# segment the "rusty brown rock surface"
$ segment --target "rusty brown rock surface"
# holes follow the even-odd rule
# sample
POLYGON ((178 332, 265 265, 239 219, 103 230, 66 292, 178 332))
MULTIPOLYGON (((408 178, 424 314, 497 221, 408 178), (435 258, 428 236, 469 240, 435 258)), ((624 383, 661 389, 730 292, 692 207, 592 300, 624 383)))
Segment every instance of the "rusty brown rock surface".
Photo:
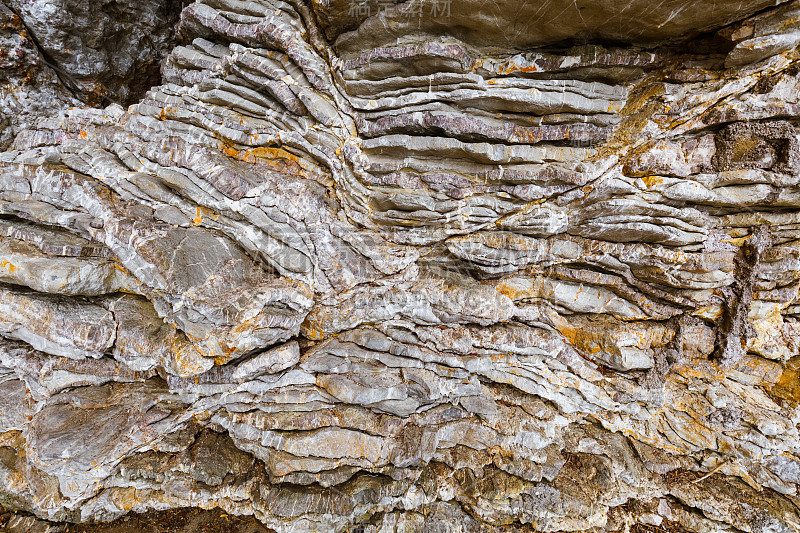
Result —
MULTIPOLYGON (((116 85, 137 93, 105 27, 81 34, 87 8, 119 13, 105 3, 38 0, 0 9, 0 119, 0 156, 0 507, 16 514, 12 526, 41 532, 96 527, 142 512, 164 528, 188 509, 214 509, 275 531, 717 532, 788 533, 800 528, 800 1, 560 1, 539 2, 202 0, 186 5, 173 31, 180 41, 161 63, 161 80, 129 108, 80 106, 42 54, 76 70, 101 49, 110 65, 85 74, 84 87, 116 85), (25 17, 60 38, 36 45, 22 24, 25 17)), ((138 24, 122 24, 119 43, 139 47, 142 25, 156 24, 148 58, 166 46, 168 19, 142 17, 138 24)), ((142 13, 160 13, 175 3, 147 2, 142 13)))

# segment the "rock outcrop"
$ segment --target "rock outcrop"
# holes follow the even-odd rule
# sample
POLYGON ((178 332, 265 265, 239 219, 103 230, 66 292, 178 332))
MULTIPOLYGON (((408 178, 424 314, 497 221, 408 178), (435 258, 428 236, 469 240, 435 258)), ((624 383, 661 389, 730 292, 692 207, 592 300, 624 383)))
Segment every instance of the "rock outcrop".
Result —
POLYGON ((791 532, 800 530, 800 68, 800 1, 552 0, 548 2, 200 0, 184 7, 174 29, 169 16, 177 2, 12 1, 0 38, 3 84, 34 83, 35 104, 1 106, 8 148, 0 157, 0 506, 25 513, 14 522, 45 529, 76 522, 110 521, 129 514, 197 507, 253 517, 274 531, 586 531, 791 532), (161 79, 126 109, 147 76, 139 75, 171 43, 173 29, 179 41, 161 63, 161 79), (86 12, 114 19, 86 32, 86 12), (60 71, 81 84, 66 88, 60 71))
POLYGON ((46 63, 19 16, 0 2, 0 150, 5 150, 9 148, 16 134, 22 129, 33 126, 38 118, 58 113, 63 108, 80 103, 71 92, 62 85, 54 71, 46 63))

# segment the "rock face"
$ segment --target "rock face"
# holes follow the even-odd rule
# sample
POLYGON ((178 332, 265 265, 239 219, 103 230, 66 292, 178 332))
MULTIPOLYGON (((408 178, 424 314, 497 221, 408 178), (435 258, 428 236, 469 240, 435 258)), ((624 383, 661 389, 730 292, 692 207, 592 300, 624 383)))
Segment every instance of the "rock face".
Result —
POLYGON ((29 35, 64 83, 83 100, 93 105, 115 102, 126 103, 136 101, 146 89, 159 81, 159 62, 174 46, 174 27, 181 9, 181 0, 4 0, 22 21, 29 35))
POLYGON ((624 1, 477 2, 468 0, 386 2, 201 0, 186 6, 172 29, 169 2, 13 1, 0 35, 3 88, 38 79, 36 105, 1 107, 8 146, 0 163, 0 506, 26 513, 12 523, 53 531, 66 522, 110 521, 131 513, 195 507, 254 517, 273 531, 793 532, 800 530, 800 95, 800 1, 624 1), (180 40, 161 64, 161 80, 132 106, 83 107, 74 100, 102 85, 124 102, 137 93, 142 57, 157 58, 173 28, 180 40), (86 28, 87 14, 127 12, 141 13, 137 21, 86 28), (71 95, 42 59, 85 83, 71 95), (37 50, 21 20, 39 36, 37 50))
POLYGON ((55 115, 62 109, 84 103, 97 106, 113 103, 135 103, 151 86, 160 82, 159 64, 175 44, 174 26, 177 22, 181 4, 179 0, 138 0, 134 1, 98 0, 1 0, 0 5, 0 127, 0 149, 5 150, 19 131, 33 126, 38 118, 55 115))
POLYGON ((39 117, 57 113, 62 108, 79 103, 77 99, 60 83, 54 71, 45 62, 19 16, 0 2, 0 149, 4 150, 10 147, 15 135, 22 129, 33 126, 39 117))

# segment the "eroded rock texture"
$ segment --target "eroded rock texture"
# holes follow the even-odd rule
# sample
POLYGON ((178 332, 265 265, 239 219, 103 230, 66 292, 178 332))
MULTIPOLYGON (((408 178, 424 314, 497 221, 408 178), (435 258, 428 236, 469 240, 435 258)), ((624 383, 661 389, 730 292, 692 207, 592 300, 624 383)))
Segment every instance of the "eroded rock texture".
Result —
POLYGON ((9 148, 16 134, 22 129, 33 126, 39 117, 58 113, 61 109, 70 105, 77 105, 78 101, 60 82, 55 72, 47 65, 19 16, 0 1, 0 151, 9 148))
MULTIPOLYGON (((162 62, 161 81, 133 106, 36 108, 40 121, 16 134, 0 166, 0 506, 27 512, 24 523, 108 521, 130 513, 200 506, 254 517, 274 531, 658 531, 780 533, 800 530, 800 381, 800 55, 800 1, 554 0, 548 2, 204 0, 185 6, 175 29, 181 41, 162 62)), ((39 45, 67 69, 84 65, 67 48, 106 49, 62 14, 107 2, 38 1, 16 3, 55 39, 39 45)), ((0 60, 39 77, 35 55, 8 14, 0 60)), ((119 56, 109 54, 86 79, 117 80, 119 56)), ((166 3, 144 2, 142 13, 160 13, 166 3)))
POLYGON ((3 0, 20 19, 45 58, 58 73, 62 82, 82 100, 92 105, 107 104, 112 102, 125 103, 139 98, 141 93, 159 80, 159 62, 174 46, 174 27, 180 12, 181 0, 3 0))

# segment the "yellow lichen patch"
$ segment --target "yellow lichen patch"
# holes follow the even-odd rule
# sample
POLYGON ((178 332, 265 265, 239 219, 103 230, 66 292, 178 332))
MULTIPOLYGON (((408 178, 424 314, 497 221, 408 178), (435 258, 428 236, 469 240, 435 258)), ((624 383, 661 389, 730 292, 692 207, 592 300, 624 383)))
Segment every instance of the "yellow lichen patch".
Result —
POLYGON ((796 17, 794 17, 789 19, 782 23, 782 28, 785 29, 789 29, 797 25, 800 20, 800 18, 796 17))
MULTIPOLYGON (((542 133, 539 129, 527 130, 517 127, 515 127, 511 138, 514 142, 525 143, 537 143, 541 141, 543 137, 542 133)), ((563 137, 568 138, 568 131, 565 131, 563 137)))
POLYGON ((190 344, 186 343, 182 348, 173 352, 174 360, 178 375, 183 376, 187 376, 199 374, 204 372, 209 369, 204 363, 203 355, 197 347, 190 344))
POLYGON ((792 358, 788 361, 778 382, 768 390, 771 395, 787 403, 793 408, 800 405, 800 355, 792 358))
POLYGON ((168 353, 178 375, 182 377, 187 377, 200 374, 208 370, 209 366, 207 355, 203 353, 200 346, 187 338, 185 334, 174 328, 174 332, 169 335, 169 346, 168 353))
POLYGON ((726 374, 718 369, 717 367, 709 364, 699 365, 697 361, 691 361, 684 364, 675 364, 672 368, 672 372, 685 378, 694 378, 707 381, 721 381, 726 379, 726 374))
POLYGON ((664 103, 657 99, 666 93, 666 89, 664 83, 653 83, 633 93, 619 112, 625 119, 615 128, 614 133, 608 141, 598 152, 598 157, 604 157, 628 150, 632 147, 641 143, 640 133, 644 130, 654 115, 664 111, 664 103))
POLYGON ((752 237, 752 234, 739 238, 734 238, 728 239, 721 241, 724 242, 729 243, 735 246, 740 247, 748 240, 752 237))
POLYGON ((660 176, 642 176, 642 180, 648 188, 651 188, 659 185, 663 182, 664 178, 660 176))
POLYGON ((600 337, 592 332, 583 330, 577 327, 572 327, 565 321, 557 325, 558 332, 565 337, 570 344, 580 351, 590 355, 594 355, 602 350, 600 337))
POLYGON ((111 494, 110 498, 118 508, 126 512, 133 510, 137 506, 141 504, 141 500, 138 496, 138 489, 131 487, 115 487, 111 494))
POLYGON ((300 332, 303 336, 311 340, 322 340, 324 337, 324 332, 320 320, 310 314, 309 314, 301 325, 300 332))
POLYGON ((701 318, 708 320, 714 321, 719 319, 722 315, 722 307, 719 305, 711 305, 698 308, 697 310, 692 313, 692 315, 701 318))
POLYGON ((268 165, 276 171, 301 176, 307 178, 312 178, 312 175, 317 173, 318 169, 316 169, 295 155, 281 148, 275 147, 258 147, 240 150, 236 148, 229 143, 222 143, 221 150, 227 155, 238 160, 252 164, 268 165))
POLYGON ((9 273, 12 273, 16 271, 17 267, 9 261, 7 260, 3 260, 1 261, 0 262, 0 266, 1 268, 5 268, 9 273))
POLYGON ((643 322, 625 322, 609 318, 586 319, 582 317, 570 319, 562 317, 553 317, 556 329, 564 336, 571 345, 584 354, 593 355, 603 351, 614 354, 621 354, 621 350, 631 348, 646 350, 656 347, 662 347, 672 340, 675 334, 674 330, 661 324, 655 324, 643 322))
POLYGON ((126 274, 129 274, 128 270, 118 262, 114 261, 113 264, 114 268, 117 270, 126 274))
POLYGON ((687 413, 677 410, 667 410, 663 413, 665 421, 670 429, 674 431, 683 440, 696 447, 710 449, 716 445, 716 432, 708 426, 699 422, 687 413))
MULTIPOLYGON (((214 365, 219 366, 227 363, 233 359, 237 354, 238 347, 228 342, 223 341, 223 342, 216 341, 216 350, 218 350, 213 357, 214 365)), ((246 328, 234 328, 234 336, 243 330, 251 330, 256 328, 252 327, 246 328)), ((208 357, 207 353, 206 357, 208 357)))
POLYGON ((196 217, 192 220, 193 225, 197 226, 203 223, 204 217, 208 216, 216 220, 219 215, 212 210, 206 207, 198 206, 196 209, 196 217))
POLYGON ((513 301, 517 301, 540 296, 541 288, 541 283, 537 283, 537 280, 526 278, 511 278, 500 281, 495 287, 498 292, 508 297, 513 301))
POLYGON ((524 66, 520 65, 513 61, 509 61, 504 68, 499 69, 499 73, 503 75, 507 75, 516 72, 528 73, 539 72, 541 69, 537 65, 532 63, 524 66))

